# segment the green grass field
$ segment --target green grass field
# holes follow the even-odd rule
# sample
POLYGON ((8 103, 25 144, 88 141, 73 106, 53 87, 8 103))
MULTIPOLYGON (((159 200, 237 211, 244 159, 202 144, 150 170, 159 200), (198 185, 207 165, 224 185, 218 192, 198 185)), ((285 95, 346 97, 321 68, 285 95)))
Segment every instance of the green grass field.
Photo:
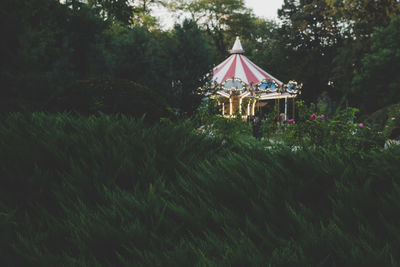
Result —
POLYGON ((245 143, 239 138, 212 137, 197 132, 192 122, 166 123, 151 125, 128 117, 103 115, 88 117, 65 114, 49 115, 41 113, 25 114, 18 113, 0 117, 0 266, 398 266, 400 261, 400 149, 396 147, 387 150, 345 151, 339 148, 305 147, 296 151, 281 145, 266 150, 261 142, 249 138, 245 143))

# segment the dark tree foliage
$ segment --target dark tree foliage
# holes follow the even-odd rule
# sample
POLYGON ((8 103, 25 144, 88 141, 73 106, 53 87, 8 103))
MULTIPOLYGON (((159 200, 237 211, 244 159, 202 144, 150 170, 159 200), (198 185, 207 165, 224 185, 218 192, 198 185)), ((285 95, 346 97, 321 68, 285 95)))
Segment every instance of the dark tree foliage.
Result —
POLYGON ((255 29, 254 21, 256 19, 252 11, 247 8, 242 0, 221 0, 217 1, 207 0, 197 0, 193 1, 183 0, 177 0, 173 1, 164 1, 170 3, 168 5, 173 12, 186 12, 190 14, 192 19, 210 36, 217 51, 218 59, 221 60, 227 56, 228 49, 230 49, 237 35, 240 35, 243 39, 250 38, 251 34, 255 29))
POLYGON ((99 35, 105 27, 105 23, 89 8, 84 6, 77 10, 71 9, 52 0, 18 1, 18 10, 13 7, 6 11, 10 17, 18 16, 18 23, 14 26, 14 31, 9 35, 3 35, 5 53, 11 53, 6 58, 5 67, 1 67, 1 76, 4 87, 2 102, 6 103, 3 110, 14 109, 21 105, 34 109, 42 109, 52 100, 52 96, 72 80, 90 75, 91 69, 91 59, 95 56, 93 48, 99 35))
POLYGON ((141 17, 141 15, 148 15, 153 5, 162 3, 164 1, 154 0, 99 0, 87 0, 88 4, 93 7, 99 7, 101 11, 100 14, 106 19, 112 21, 116 21, 125 25, 130 25, 135 23, 135 20, 141 17))
POLYGON ((162 94, 167 94, 166 90, 170 85, 170 68, 169 63, 170 59, 165 46, 162 40, 163 36, 156 36, 143 27, 128 28, 118 24, 112 24, 104 33, 102 46, 100 49, 101 56, 104 63, 99 66, 100 72, 104 71, 109 76, 118 78, 131 80, 148 87, 162 94))
POLYGON ((52 110, 59 111, 67 110, 84 114, 96 114, 100 112, 109 114, 118 113, 128 114, 133 116, 139 118, 145 114, 147 121, 157 121, 160 117, 164 117, 168 115, 167 104, 165 100, 158 95, 155 91, 137 84, 128 80, 104 79, 96 79, 92 80, 82 80, 72 84, 61 94, 56 97, 55 104, 52 110))
POLYGON ((0 90, 0 110, 6 110, 15 104, 18 93, 17 87, 13 78, 14 73, 18 67, 12 60, 18 55, 18 35, 22 30, 23 24, 19 18, 22 16, 21 12, 22 2, 11 0, 5 0, 0 11, 0 56, 0 83, 1 81, 0 90))
POLYGON ((361 71, 354 76, 353 83, 353 92, 359 103, 367 112, 372 112, 381 107, 400 102, 400 77, 398 73, 400 66, 400 17, 395 17, 391 22, 387 28, 377 28, 372 36, 370 52, 363 56, 362 61, 361 71))
MULTIPOLYGON (((52 105, 55 96, 63 93, 69 84, 79 80, 109 77, 134 81, 155 91, 172 106, 189 113, 194 110, 198 102, 196 89, 205 82, 205 78, 212 65, 226 57, 236 35, 240 36, 250 59, 284 82, 294 79, 304 84, 302 97, 308 102, 315 102, 321 95, 328 96, 335 101, 358 106, 365 113, 389 104, 396 84, 379 83, 383 97, 378 101, 372 101, 373 96, 377 97, 376 86, 368 78, 372 73, 385 81, 389 80, 390 66, 396 66, 396 49, 383 43, 384 52, 391 55, 391 63, 373 63, 372 56, 377 54, 378 40, 371 35, 376 27, 385 28, 393 18, 399 15, 399 0, 374 1, 370 0, 285 0, 279 12, 282 22, 279 26, 273 22, 259 18, 239 0, 212 1, 208 0, 187 1, 183 0, 169 1, 147 0, 134 1, 120 0, 61 1, 51 0, 5 0, 0 11, 0 55, 2 59, 0 63, 0 111, 10 111, 23 109, 36 110, 45 110, 52 105), (176 12, 189 12, 194 22, 185 22, 171 30, 163 31, 157 28, 157 22, 150 12, 153 7, 161 4, 176 12)), ((382 39, 392 31, 394 26, 378 36, 382 39)))
MULTIPOLYGON (((161 99, 167 99, 168 105, 189 111, 195 110, 197 103, 196 90, 204 81, 205 74, 210 70, 213 62, 213 49, 195 23, 188 23, 170 32, 165 32, 127 23, 121 19, 105 19, 100 15, 105 12, 95 6, 95 3, 87 4, 82 1, 67 1, 63 4, 54 0, 34 0, 30 1, 7 1, 1 12, 1 34, 5 37, 0 39, 2 61, 0 65, 1 91, 1 111, 14 111, 22 109, 35 110, 53 110, 56 99, 67 94, 76 80, 96 79, 100 81, 105 77, 134 81, 147 87, 158 94, 161 99), (185 85, 180 89, 180 94, 176 94, 177 88, 171 88, 178 82, 185 85)), ((143 1, 140 5, 142 9, 156 1, 143 1)), ((114 7, 121 12, 120 8, 114 7)), ((116 1, 111 3, 117 5, 116 1)))
MULTIPOLYGON (((399 14, 399 2, 395 0, 376 1, 368 0, 352 0, 348 1, 338 0, 327 1, 323 0, 285 0, 283 5, 279 12, 280 18, 284 21, 278 31, 277 41, 278 45, 273 52, 282 51, 277 53, 282 59, 282 63, 287 66, 287 72, 291 78, 296 78, 304 83, 304 98, 308 101, 314 101, 325 92, 338 101, 342 99, 347 103, 363 108, 364 104, 356 91, 352 89, 352 81, 357 73, 363 73, 363 65, 362 61, 365 55, 370 53, 370 38, 376 27, 386 27, 392 18, 399 14)), ((375 89, 371 86, 365 84, 363 91, 366 95, 370 95, 372 101, 375 89)), ((384 105, 383 101, 379 105, 384 105)))
POLYGON ((330 10, 325 0, 311 1, 305 1, 285 0, 283 7, 278 11, 283 23, 279 31, 279 39, 280 47, 286 55, 286 60, 283 58, 285 64, 289 70, 290 75, 294 78, 304 83, 304 98, 309 101, 315 101, 320 93, 331 89, 328 85, 331 65, 339 39, 337 21, 333 18, 325 15, 330 10))
MULTIPOLYGON (((365 106, 357 93, 352 88, 352 81, 355 75, 361 72, 362 66, 362 60, 365 54, 370 52, 371 35, 376 27, 386 27, 393 17, 400 14, 400 8, 399 1, 395 0, 371 1, 373 0, 353 0, 349 1, 337 0, 328 2, 330 9, 328 16, 335 17, 340 24, 340 30, 341 40, 332 63, 330 79, 335 90, 342 94, 351 105, 356 105, 365 111, 365 106)), ((364 88, 365 92, 370 91, 372 99, 374 88, 368 86, 364 88)))
POLYGON ((198 89, 210 78, 209 73, 212 68, 212 64, 214 61, 215 53, 208 40, 200 30, 198 26, 195 22, 189 20, 185 20, 182 25, 175 25, 173 32, 173 42, 170 48, 173 67, 173 87, 181 110, 189 114, 193 112, 196 107, 200 104, 201 96, 198 89))
POLYGON ((88 3, 93 6, 98 6, 101 8, 103 16, 108 19, 112 20, 116 20, 120 22, 125 24, 129 24, 133 15, 134 9, 132 5, 130 5, 129 0, 89 0, 88 3))

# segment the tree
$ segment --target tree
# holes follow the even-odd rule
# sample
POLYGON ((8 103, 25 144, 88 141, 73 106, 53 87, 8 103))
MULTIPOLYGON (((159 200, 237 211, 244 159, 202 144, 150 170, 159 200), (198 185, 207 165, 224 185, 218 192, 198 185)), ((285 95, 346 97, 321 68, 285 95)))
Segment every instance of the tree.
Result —
POLYGON ((372 35, 371 42, 370 52, 364 55, 360 72, 355 75, 353 79, 353 84, 352 91, 357 98, 358 104, 363 107, 366 111, 371 112, 387 105, 400 102, 400 96, 399 92, 400 86, 400 77, 397 72, 400 68, 400 16, 393 18, 388 27, 381 27, 376 29, 372 35))
POLYGON ((206 75, 212 70, 212 63, 214 62, 215 52, 207 39, 203 34, 196 23, 190 20, 186 20, 180 25, 176 24, 172 32, 173 36, 173 43, 170 49, 171 58, 173 66, 173 88, 178 99, 178 105, 182 111, 190 114, 196 109, 200 102, 202 96, 199 93, 199 87, 203 86, 210 76, 206 75))
POLYGON ((291 56, 289 56, 290 52, 282 38, 279 34, 279 26, 276 22, 262 19, 257 19, 255 29, 250 40, 243 40, 242 43, 248 57, 263 69, 267 71, 283 82, 293 79, 292 70, 290 67, 291 56))
POLYGON ((160 117, 168 115, 166 102, 164 98, 152 90, 128 80, 110 79, 99 79, 80 80, 70 85, 67 90, 57 96, 53 111, 62 111, 68 110, 85 114, 95 114, 99 112, 108 113, 119 113, 128 114, 139 118, 146 114, 146 121, 159 121, 160 117))
POLYGON ((215 1, 209 0, 197 0, 193 1, 185 0, 178 0, 176 1, 169 1, 166 5, 174 12, 187 12, 191 15, 191 19, 197 23, 201 29, 207 33, 212 39, 217 49, 219 55, 219 59, 223 58, 227 55, 227 51, 232 44, 236 36, 239 35, 245 38, 250 37, 250 34, 254 28, 254 23, 255 17, 251 10, 245 7, 243 0, 219 0, 215 1))
POLYGON ((355 97, 350 90, 354 74, 360 71, 363 55, 369 51, 369 39, 375 27, 387 25, 392 17, 399 13, 399 2, 395 0, 384 0, 380 1, 370 0, 285 0, 279 14, 283 22, 279 32, 279 41, 285 52, 281 53, 287 57, 286 63, 292 76, 304 82, 304 97, 309 101, 314 101, 324 90, 337 100, 344 97, 354 104, 355 97))
POLYGON ((98 40, 98 36, 103 30, 106 24, 101 18, 97 16, 96 12, 84 4, 75 9, 53 0, 33 0, 29 1, 16 1, 6 7, 2 12, 10 25, 2 35, 2 45, 6 54, 3 58, 5 64, 0 67, 0 75, 2 82, 2 107, 6 110, 15 110, 22 106, 34 109, 43 109, 52 99, 53 95, 64 88, 71 81, 87 76, 91 74, 91 60, 94 56, 94 47, 98 40))
POLYGON ((167 94, 171 84, 170 65, 170 57, 162 39, 164 34, 157 35, 143 27, 138 26, 130 28, 114 22, 104 33, 103 38, 102 56, 104 60, 103 64, 106 68, 104 71, 108 76, 120 79, 124 79, 133 81, 148 87, 153 90, 161 94, 167 94))
POLYGON ((19 34, 23 31, 24 25, 22 20, 24 11, 23 9, 23 5, 20 1, 8 0, 4 1, 0 10, 0 36, 1 34, 0 43, 0 87, 0 110, 10 110, 15 104, 18 93, 16 82, 14 76, 19 66, 14 62, 18 54, 19 42, 19 34))
POLYGON ((365 39, 370 37, 375 27, 386 26, 388 25, 393 17, 399 14, 400 10, 399 0, 382 0, 378 1, 374 0, 326 0, 327 3, 330 9, 330 16, 335 18, 342 23, 340 23, 341 32, 347 37, 353 37, 357 39, 365 39))
POLYGON ((386 27, 394 16, 399 13, 399 1, 395 0, 383 0, 379 1, 369 0, 331 0, 327 1, 330 8, 328 15, 336 18, 339 23, 339 30, 341 37, 341 41, 336 55, 333 61, 330 79, 336 91, 340 92, 350 101, 352 105, 360 104, 358 95, 354 95, 350 89, 352 86, 352 81, 355 74, 360 72, 362 67, 362 61, 364 54, 369 53, 370 45, 370 38, 376 27, 386 27))
POLYGON ((92 6, 99 7, 104 18, 112 21, 116 21, 125 25, 136 25, 138 24, 142 26, 155 26, 156 22, 156 19, 150 15, 151 10, 153 6, 162 4, 162 1, 158 0, 134 0, 136 1, 128 0, 88 0, 88 3, 92 6))
POLYGON ((107 19, 119 21, 120 23, 127 24, 131 23, 131 19, 133 15, 134 9, 129 0, 88 0, 88 2, 91 6, 100 7, 102 11, 101 14, 107 19))
POLYGON ((283 22, 279 31, 279 48, 285 50, 280 54, 287 55, 283 59, 291 77, 296 79, 304 83, 304 98, 309 101, 315 101, 320 94, 324 91, 332 91, 329 82, 331 63, 336 52, 337 45, 340 41, 340 37, 338 25, 338 21, 333 17, 328 16, 329 8, 325 0, 285 0, 282 7, 278 13, 283 22))

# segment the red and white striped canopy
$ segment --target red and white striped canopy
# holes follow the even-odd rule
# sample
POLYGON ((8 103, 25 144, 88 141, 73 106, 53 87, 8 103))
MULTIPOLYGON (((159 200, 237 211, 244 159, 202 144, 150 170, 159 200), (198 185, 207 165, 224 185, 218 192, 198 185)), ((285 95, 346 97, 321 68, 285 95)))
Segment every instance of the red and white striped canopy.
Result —
POLYGON ((282 82, 263 70, 252 62, 246 57, 242 53, 244 52, 239 39, 238 36, 231 51, 232 55, 220 64, 214 68, 213 73, 213 81, 215 81, 219 84, 224 83, 226 79, 238 78, 246 84, 254 83, 254 85, 265 79, 275 81, 278 85, 282 85, 282 82))

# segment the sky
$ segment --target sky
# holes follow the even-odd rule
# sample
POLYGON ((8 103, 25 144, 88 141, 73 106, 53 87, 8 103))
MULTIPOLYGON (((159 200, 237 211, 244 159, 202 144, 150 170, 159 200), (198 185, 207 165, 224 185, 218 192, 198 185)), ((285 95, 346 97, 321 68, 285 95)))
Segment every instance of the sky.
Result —
POLYGON ((266 18, 271 19, 277 19, 277 10, 282 6, 283 2, 283 0, 245 0, 245 2, 246 6, 252 8, 254 12, 257 16, 266 18))
MULTIPOLYGON (((283 5, 283 0, 244 0, 246 6, 252 9, 257 16, 269 19, 277 20, 277 10, 283 5)), ((162 28, 167 29, 172 27, 175 21, 171 14, 167 10, 163 8, 157 8, 152 11, 154 15, 159 18, 162 28)))

